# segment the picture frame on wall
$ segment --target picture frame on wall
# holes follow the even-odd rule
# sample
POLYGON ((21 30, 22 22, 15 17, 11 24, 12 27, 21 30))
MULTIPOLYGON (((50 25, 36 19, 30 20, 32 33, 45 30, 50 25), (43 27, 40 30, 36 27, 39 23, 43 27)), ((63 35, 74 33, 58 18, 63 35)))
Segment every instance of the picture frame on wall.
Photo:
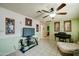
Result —
POLYGON ((40 25, 36 24, 36 32, 39 32, 39 26, 40 25))
POLYGON ((60 22, 54 22, 54 30, 55 32, 59 32, 60 30, 60 22))
POLYGON ((67 32, 71 32, 71 20, 66 20, 68 21, 64 21, 64 31, 67 32))
POLYGON ((32 26, 32 19, 28 18, 25 18, 25 25, 28 26, 32 26))
POLYGON ((5 33, 8 34, 14 34, 15 32, 15 20, 10 18, 5 18, 5 33))

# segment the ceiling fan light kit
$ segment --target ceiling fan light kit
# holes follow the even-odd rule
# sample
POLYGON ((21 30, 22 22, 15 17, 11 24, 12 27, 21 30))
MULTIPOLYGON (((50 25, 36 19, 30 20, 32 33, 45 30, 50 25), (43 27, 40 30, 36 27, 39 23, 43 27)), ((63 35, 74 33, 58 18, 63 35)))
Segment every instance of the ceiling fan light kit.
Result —
POLYGON ((62 9, 62 8, 66 6, 65 2, 64 4, 63 2, 55 11, 54 8, 50 8, 49 11, 45 10, 37 11, 41 13, 41 12, 45 12, 43 13, 48 14, 42 18, 45 18, 49 16, 52 18, 53 18, 57 15, 66 15, 68 13, 66 12, 61 12, 57 13, 58 11, 62 9))
POLYGON ((52 13, 54 14, 49 14, 49 15, 51 18, 56 16, 56 13, 52 13))

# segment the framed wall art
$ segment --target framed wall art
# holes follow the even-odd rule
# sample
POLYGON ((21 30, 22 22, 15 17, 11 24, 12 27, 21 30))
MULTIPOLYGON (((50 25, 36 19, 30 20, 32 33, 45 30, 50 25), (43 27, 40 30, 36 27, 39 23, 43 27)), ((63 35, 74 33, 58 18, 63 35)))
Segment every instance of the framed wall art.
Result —
POLYGON ((55 32, 59 32, 60 30, 60 22, 54 22, 54 30, 55 32))
POLYGON ((32 19, 28 18, 25 18, 25 25, 28 26, 32 26, 32 19))
POLYGON ((8 34, 14 34, 15 32, 15 20, 10 18, 5 18, 5 33, 8 34))
POLYGON ((36 32, 39 32, 39 26, 40 25, 36 24, 36 32))
POLYGON ((64 21, 64 31, 67 32, 71 32, 71 20, 67 20, 69 21, 64 21))

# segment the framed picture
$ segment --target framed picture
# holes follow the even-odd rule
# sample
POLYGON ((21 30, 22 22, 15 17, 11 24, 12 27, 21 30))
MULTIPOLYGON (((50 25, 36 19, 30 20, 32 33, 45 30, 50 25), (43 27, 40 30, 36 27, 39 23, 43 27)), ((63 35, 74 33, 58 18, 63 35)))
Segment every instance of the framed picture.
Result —
POLYGON ((60 30, 60 22, 54 22, 54 30, 55 32, 59 32, 60 30))
POLYGON ((28 26, 32 26, 32 19, 26 18, 25 19, 25 25, 28 26))
POLYGON ((14 34, 15 32, 15 20, 10 18, 5 18, 5 33, 8 34, 14 34))
POLYGON ((40 25, 36 24, 36 32, 39 32, 39 26, 40 25))
POLYGON ((67 20, 69 21, 64 21, 64 31, 67 32, 71 32, 71 20, 67 20))

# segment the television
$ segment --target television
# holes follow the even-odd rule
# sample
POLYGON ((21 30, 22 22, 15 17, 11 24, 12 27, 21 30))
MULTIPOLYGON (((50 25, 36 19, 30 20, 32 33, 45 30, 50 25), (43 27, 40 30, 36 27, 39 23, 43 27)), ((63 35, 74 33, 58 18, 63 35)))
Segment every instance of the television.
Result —
POLYGON ((35 28, 23 28, 23 32, 22 37, 29 37, 27 36, 32 37, 34 34, 35 36, 35 28))

